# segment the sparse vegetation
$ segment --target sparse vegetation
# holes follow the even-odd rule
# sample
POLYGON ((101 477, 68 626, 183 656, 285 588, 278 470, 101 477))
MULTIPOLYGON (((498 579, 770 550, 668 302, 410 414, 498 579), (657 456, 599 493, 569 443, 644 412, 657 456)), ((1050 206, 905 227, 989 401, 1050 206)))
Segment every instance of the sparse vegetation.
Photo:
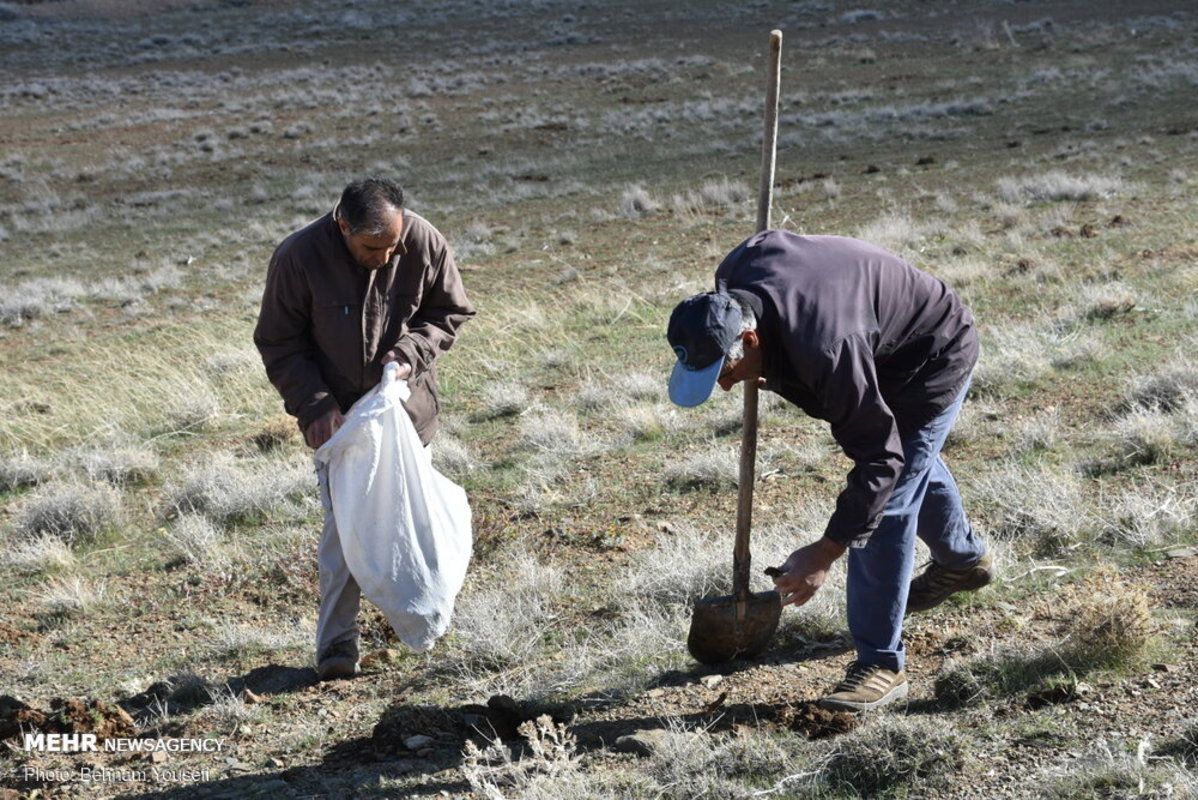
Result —
MULTIPOLYGON (((1196 796, 1193 549, 1198 542, 1195 185, 1196 16, 1188 4, 962 2, 953 11, 907 0, 860 8, 819 0, 733 4, 443 2, 427 6, 360 0, 333 9, 305 0, 123 3, 0 2, 0 336, 6 388, 0 406, 0 694, 40 709, 59 699, 98 698, 128 713, 141 736, 223 738, 221 754, 173 754, 167 765, 209 770, 200 782, 88 783, 90 796, 453 796, 459 800, 608 798, 1196 796), (911 703, 850 725, 804 716, 850 658, 842 565, 806 607, 789 610, 766 658, 703 669, 684 646, 693 600, 730 592, 741 395, 718 392, 702 409, 675 409, 666 398, 665 322, 676 300, 709 287, 717 261, 753 229, 767 31, 786 33, 772 224, 799 232, 858 235, 890 248, 959 289, 976 315, 984 347, 969 401, 945 451, 978 531, 995 546, 1001 574, 991 587, 908 620, 911 703), (269 254, 282 237, 330 209, 346 179, 373 171, 398 176, 417 211, 448 235, 480 313, 438 365, 445 427, 431 448, 436 465, 467 489, 475 516, 475 554, 450 633, 427 655, 402 650, 369 602, 362 613, 363 678, 315 686, 311 676, 320 510, 310 454, 266 379, 250 340, 269 254)), ((765 391, 755 489, 752 589, 770 587, 761 570, 821 534, 849 466, 825 428, 765 391)), ((68 793, 80 787, 21 780, 22 767, 79 770, 80 757, 0 747, 0 791, 68 793)))
POLYGON ((835 788, 857 797, 892 796, 902 790, 920 789, 924 791, 947 785, 962 765, 969 748, 969 742, 954 734, 948 734, 932 721, 915 717, 881 716, 836 742, 831 749, 821 777, 835 788))
POLYGON ((121 494, 104 484, 77 482, 46 483, 26 499, 15 527, 17 534, 26 539, 49 536, 57 537, 69 545, 85 545, 94 541, 103 534, 114 531, 124 518, 121 494))

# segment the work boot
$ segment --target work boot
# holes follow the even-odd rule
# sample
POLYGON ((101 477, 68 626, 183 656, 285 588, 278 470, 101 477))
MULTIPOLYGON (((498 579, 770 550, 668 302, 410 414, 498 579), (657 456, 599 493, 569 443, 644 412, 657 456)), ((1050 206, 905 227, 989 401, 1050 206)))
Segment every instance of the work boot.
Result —
POLYGON ((950 595, 963 591, 974 591, 991 583, 994 577, 992 553, 988 552, 972 565, 959 569, 949 569, 941 566, 933 561, 928 564, 925 570, 911 581, 906 609, 907 614, 927 610, 942 604, 950 595))
POLYGON ((844 678, 831 693, 820 700, 819 705, 827 709, 841 711, 864 711, 876 708, 907 696, 909 686, 903 671, 895 672, 877 664, 867 664, 856 660, 849 667, 844 678))
POLYGON ((321 681, 353 677, 359 673, 359 652, 357 639, 348 639, 331 645, 319 656, 317 670, 317 677, 321 681))

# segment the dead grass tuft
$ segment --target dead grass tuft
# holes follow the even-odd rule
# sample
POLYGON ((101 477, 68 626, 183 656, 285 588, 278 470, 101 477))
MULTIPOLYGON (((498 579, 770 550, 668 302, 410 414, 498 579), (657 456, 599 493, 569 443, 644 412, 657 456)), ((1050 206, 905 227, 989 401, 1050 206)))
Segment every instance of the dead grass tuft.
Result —
POLYGON ((16 529, 23 538, 31 539, 43 536, 55 536, 71 546, 88 544, 103 534, 117 528, 125 518, 121 494, 111 486, 102 483, 62 482, 45 484, 37 489, 26 503, 17 520, 16 529))
POLYGON ((288 416, 276 415, 263 421, 251 435, 250 440, 258 451, 264 453, 270 453, 281 449, 294 443, 300 442, 300 433, 294 419, 288 416))
POLYGON ((946 785, 963 764, 968 745, 957 732, 949 731, 937 720, 929 718, 880 715, 835 742, 824 770, 824 780, 835 789, 848 790, 861 797, 874 797, 918 786, 922 790, 946 785))
POLYGON ((1187 400, 1198 397, 1198 368, 1187 359, 1175 364, 1170 364, 1160 371, 1134 379, 1126 392, 1124 403, 1121 409, 1125 413, 1135 409, 1159 409, 1166 412, 1178 411, 1184 406, 1187 400))
POLYGON ((77 560, 69 545, 60 538, 52 535, 43 535, 13 544, 11 543, 4 548, 3 563, 20 572, 31 573, 44 573, 64 571, 72 569, 76 566, 77 560))
POLYGON ((0 492, 7 492, 34 486, 46 482, 51 476, 53 471, 51 463, 47 460, 34 458, 23 452, 0 456, 0 492))
POLYGON ((667 465, 662 474, 665 484, 674 491, 718 490, 737 487, 739 477, 739 459, 735 453, 720 450, 694 454, 677 461, 672 461, 667 465))
POLYGON ((1068 702, 1090 691, 1080 680, 1094 671, 1129 671, 1143 666, 1155 643, 1157 627, 1150 613, 1146 590, 1126 581, 1109 568, 1102 568, 1086 579, 1058 589, 1050 607, 1044 610, 1064 623, 1058 639, 1040 645, 1011 647, 946 663, 935 678, 934 691, 936 699, 947 707, 961 707, 1024 693, 1031 706, 1068 702))
POLYGON ((102 582, 93 582, 76 575, 69 575, 51 579, 36 592, 38 602, 44 614, 53 617, 71 617, 88 612, 105 600, 106 588, 102 582))
POLYGON ((1146 588, 1123 580, 1112 568, 1104 567, 1085 580, 1073 586, 1062 611, 1069 623, 1069 633, 1062 646, 1062 657, 1072 669, 1084 673, 1100 669, 1129 670, 1141 665, 1148 653, 1159 628, 1153 619, 1146 588))
POLYGON ((219 548, 224 538, 223 532, 205 516, 197 513, 183 513, 176 518, 168 529, 164 531, 171 548, 188 563, 197 564, 213 564, 219 560, 219 548))
POLYGON ((151 480, 157 474, 159 467, 159 458, 154 452, 144 448, 127 446, 117 446, 109 448, 84 450, 78 457, 81 467, 90 480, 106 482, 118 488, 123 488, 143 484, 151 480))

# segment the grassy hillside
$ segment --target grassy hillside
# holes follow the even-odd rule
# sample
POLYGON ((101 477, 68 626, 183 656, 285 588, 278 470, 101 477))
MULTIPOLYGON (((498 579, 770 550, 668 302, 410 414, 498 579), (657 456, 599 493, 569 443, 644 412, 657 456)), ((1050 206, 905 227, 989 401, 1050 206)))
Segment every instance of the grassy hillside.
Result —
MULTIPOLYGON (((0 3, 0 518, 0 731, 0 797, 501 797, 1192 797, 1198 794, 1194 636, 1198 578, 1198 373, 1195 369, 1198 17, 1187 2, 888 2, 865 7, 832 0, 739 2, 299 2, 260 0, 126 5, 104 0, 0 3), (711 670, 691 662, 683 644, 693 599, 729 591, 740 407, 738 390, 687 412, 668 403, 665 322, 675 302, 709 286, 716 263, 754 228, 768 31, 784 31, 775 227, 863 237, 953 284, 977 315, 985 352, 947 453, 974 521, 997 551, 1002 577, 991 589, 910 620, 911 703, 863 719, 819 714, 812 705, 848 663, 841 571, 809 606, 788 612, 767 656, 711 670), (454 246, 478 314, 440 366, 446 424, 433 449, 438 466, 468 490, 475 516, 475 556, 450 634, 428 655, 404 650, 373 607, 365 612, 366 675, 317 685, 310 664, 317 601, 315 547, 320 518, 310 458, 264 375, 251 340, 267 259, 281 237, 330 209, 345 182, 367 172, 393 175, 454 246), (67 755, 23 750, 16 732, 54 729, 221 742, 220 753, 67 755)), ((819 534, 849 466, 822 425, 764 393, 754 528, 755 575, 819 534)))

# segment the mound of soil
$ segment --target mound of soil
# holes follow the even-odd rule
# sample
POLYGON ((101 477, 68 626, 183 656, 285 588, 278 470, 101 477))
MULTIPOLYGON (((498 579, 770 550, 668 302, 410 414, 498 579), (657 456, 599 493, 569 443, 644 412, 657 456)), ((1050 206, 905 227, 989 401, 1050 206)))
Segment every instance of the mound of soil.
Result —
POLYGON ((794 705, 784 707, 779 711, 778 720, 780 725, 805 736, 809 739, 820 739, 849 732, 861 724, 861 716, 849 713, 832 711, 822 708, 813 702, 802 702, 794 705))
POLYGON ((18 739, 23 733, 94 734, 100 739, 133 737, 136 732, 136 726, 129 714, 119 707, 97 699, 77 699, 55 698, 50 701, 49 710, 38 710, 12 696, 0 696, 0 740, 18 739))

